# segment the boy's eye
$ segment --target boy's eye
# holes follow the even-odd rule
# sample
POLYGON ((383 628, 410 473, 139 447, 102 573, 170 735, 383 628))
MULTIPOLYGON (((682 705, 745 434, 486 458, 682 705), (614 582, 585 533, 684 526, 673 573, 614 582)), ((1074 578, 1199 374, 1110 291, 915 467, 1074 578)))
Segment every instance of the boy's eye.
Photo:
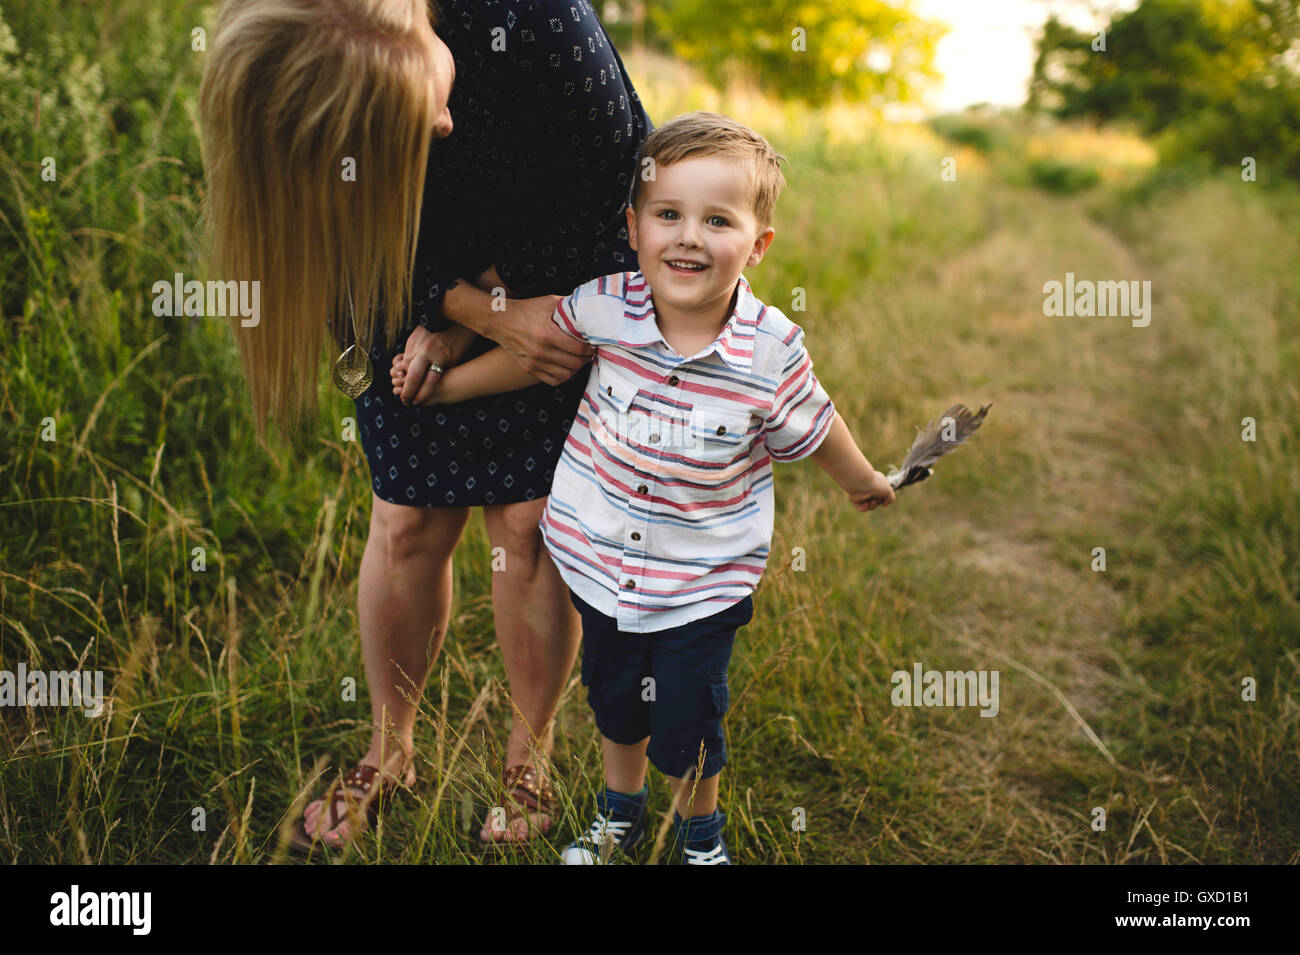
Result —
POLYGON ((724 227, 728 224, 726 219, 720 215, 716 215, 709 217, 708 222, 712 225, 720 227, 724 227))
POLYGON ((668 209, 664 209, 659 213, 660 217, 670 218, 677 219, 677 214, 674 210, 668 209))

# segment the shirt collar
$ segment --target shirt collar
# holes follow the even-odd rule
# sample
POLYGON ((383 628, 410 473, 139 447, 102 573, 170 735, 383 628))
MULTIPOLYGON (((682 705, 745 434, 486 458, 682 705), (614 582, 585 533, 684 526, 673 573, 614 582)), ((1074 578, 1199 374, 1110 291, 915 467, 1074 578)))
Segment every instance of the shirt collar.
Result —
MULTIPOLYGON (((753 351, 755 332, 764 308, 753 294, 745 277, 740 275, 735 304, 731 314, 718 337, 706 351, 713 351, 725 363, 739 371, 749 373, 752 369, 753 351)), ((624 317, 618 344, 630 347, 646 346, 659 342, 666 344, 654 320, 654 311, 650 287, 643 274, 639 270, 630 279, 626 288, 624 317)))

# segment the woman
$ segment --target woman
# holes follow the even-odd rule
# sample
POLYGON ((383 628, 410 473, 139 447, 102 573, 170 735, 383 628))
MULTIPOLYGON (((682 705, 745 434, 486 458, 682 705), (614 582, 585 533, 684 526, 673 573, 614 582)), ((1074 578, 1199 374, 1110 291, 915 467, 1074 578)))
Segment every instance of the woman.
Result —
POLYGON ((509 823, 502 832, 485 826, 480 838, 519 840, 550 826, 551 790, 540 759, 550 750, 550 726, 577 652, 580 626, 560 578, 542 547, 537 525, 566 434, 585 384, 588 353, 553 327, 550 317, 558 296, 599 275, 637 268, 621 213, 649 121, 614 49, 590 6, 581 0, 445 0, 426 10, 425 0, 230 0, 222 10, 200 95, 215 267, 224 279, 260 279, 264 320, 254 328, 236 327, 258 427, 270 417, 286 425, 313 411, 319 348, 327 322, 339 347, 359 341, 373 365, 373 380, 356 399, 356 418, 372 476, 373 510, 359 578, 358 619, 374 727, 369 748, 336 789, 307 807, 294 842, 341 845, 374 819, 386 789, 411 784, 415 705, 446 632, 452 595, 452 554, 473 506, 482 507, 489 538, 505 568, 493 574, 493 616, 515 711, 502 780, 509 823), (456 406, 418 407, 411 400, 435 389, 442 369, 493 346, 496 341, 545 384, 456 406), (404 351, 411 365, 401 400, 392 397, 388 371, 395 351, 404 351))

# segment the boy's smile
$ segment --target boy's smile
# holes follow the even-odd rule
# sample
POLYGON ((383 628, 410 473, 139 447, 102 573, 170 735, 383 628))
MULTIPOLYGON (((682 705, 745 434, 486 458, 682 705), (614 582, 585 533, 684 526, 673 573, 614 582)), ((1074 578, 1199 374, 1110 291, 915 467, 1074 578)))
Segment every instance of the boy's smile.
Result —
POLYGON ((700 347, 709 344, 725 324, 736 283, 744 268, 758 264, 773 239, 773 228, 760 229, 753 209, 753 197, 743 165, 721 155, 706 155, 656 167, 656 180, 646 183, 640 211, 628 208, 629 243, 638 254, 639 265, 649 284, 660 328, 667 338, 671 331, 691 343, 707 333, 710 337, 700 347))

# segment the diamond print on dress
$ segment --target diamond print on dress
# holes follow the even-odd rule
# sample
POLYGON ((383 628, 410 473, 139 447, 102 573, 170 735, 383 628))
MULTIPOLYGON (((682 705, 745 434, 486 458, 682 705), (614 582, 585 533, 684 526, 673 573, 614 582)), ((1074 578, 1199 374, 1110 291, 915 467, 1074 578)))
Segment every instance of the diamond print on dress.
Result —
MULTIPOLYGON (((458 132, 429 155, 430 198, 452 223, 476 222, 474 228, 451 228, 434 238, 430 229, 416 251, 412 311, 401 319, 406 334, 418 324, 432 332, 445 325, 440 300, 458 281, 459 268, 492 259, 523 295, 562 294, 598 276, 636 268, 637 258, 628 246, 625 220, 598 221, 611 202, 623 199, 632 180, 635 149, 650 125, 596 18, 592 0, 566 0, 550 7, 497 0, 452 0, 446 40, 458 64, 457 90, 452 91, 458 132), (541 183, 530 174, 544 159, 536 137, 527 135, 538 125, 548 145, 565 152, 566 178, 541 183), (484 25, 493 22, 506 25, 512 69, 503 71, 484 39, 484 25), (472 219, 472 211, 504 190, 509 191, 518 215, 472 219), (519 89, 535 90, 547 109, 537 112, 519 89), (556 221, 557 200, 564 200, 561 222, 556 221)), ((403 406, 377 383, 357 401, 359 429, 377 498, 414 506, 472 506, 530 500, 547 495, 557 459, 577 415, 582 388, 572 382, 556 389, 541 383, 524 395, 489 396, 467 405, 426 408, 403 406), (427 424, 430 433, 425 450, 417 450, 427 424)), ((376 369, 386 368, 395 353, 385 340, 369 348, 376 369)))

